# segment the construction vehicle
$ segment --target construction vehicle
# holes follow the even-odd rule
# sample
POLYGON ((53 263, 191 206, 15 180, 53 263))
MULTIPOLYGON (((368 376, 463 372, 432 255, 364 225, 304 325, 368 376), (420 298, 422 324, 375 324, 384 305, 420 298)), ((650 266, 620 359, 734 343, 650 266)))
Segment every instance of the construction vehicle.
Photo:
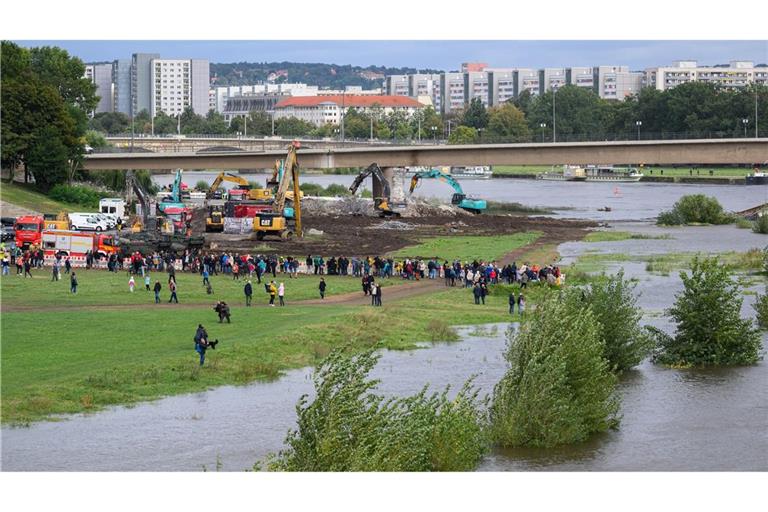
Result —
POLYGON ((174 183, 169 197, 165 197, 157 204, 157 208, 160 212, 164 212, 166 208, 184 208, 185 206, 183 202, 182 203, 181 190, 182 176, 183 172, 180 168, 176 172, 174 183))
POLYGON ((388 181, 384 176, 382 171, 376 163, 372 163, 355 178, 348 190, 353 194, 355 194, 362 182, 369 176, 373 176, 373 179, 377 180, 381 186, 382 196, 373 198, 374 202, 374 208, 379 211, 380 217, 393 216, 401 216, 398 212, 392 210, 390 205, 391 201, 391 189, 388 181))
POLYGON ((139 251, 145 254, 155 251, 171 250, 178 251, 200 249, 204 244, 204 237, 191 235, 189 228, 191 217, 189 208, 174 206, 165 202, 168 215, 157 216, 158 205, 143 188, 129 169, 126 174, 126 187, 129 203, 134 193, 138 201, 138 214, 129 233, 123 235, 118 238, 118 243, 125 254, 139 251))
POLYGON ((430 170, 415 173, 411 179, 409 194, 413 192, 422 178, 432 178, 449 184, 454 189, 454 193, 452 197, 451 203, 471 213, 478 214, 487 208, 487 204, 485 200, 466 197, 460 184, 448 174, 438 169, 430 169, 430 170))
POLYGON ((271 213, 261 212, 254 218, 253 227, 257 240, 261 240, 268 235, 276 235, 285 240, 290 239, 295 233, 297 237, 302 237, 301 216, 301 195, 299 187, 299 166, 296 153, 300 146, 299 141, 293 141, 288 150, 288 155, 278 170, 279 179, 274 196, 271 213), (293 185, 293 208, 286 207, 288 190, 291 180, 293 185))
POLYGON ((206 218, 206 232, 222 232, 224 228, 224 204, 215 204, 209 203, 208 208, 208 214, 206 218))
POLYGON ((53 258, 57 256, 66 256, 74 258, 85 258, 90 250, 96 259, 108 256, 117 252, 115 241, 113 235, 98 234, 92 234, 69 230, 43 230, 42 235, 42 246, 45 258, 53 258))
POLYGON ((217 197, 217 193, 220 186, 224 181, 235 183, 237 186, 232 190, 244 191, 245 193, 234 195, 241 195, 247 197, 242 197, 243 201, 249 199, 255 201, 271 201, 273 198, 272 192, 268 189, 259 189, 253 188, 247 180, 239 176, 224 172, 221 172, 213 182, 206 195, 206 199, 220 199, 223 197, 217 197))
POLYGON ((16 247, 20 247, 25 250, 32 246, 39 247, 42 240, 42 233, 45 222, 43 216, 22 216, 17 218, 14 225, 15 235, 15 243, 16 247))
POLYGON ((70 230, 70 225, 68 213, 63 211, 54 216, 44 215, 44 229, 51 230, 70 230))

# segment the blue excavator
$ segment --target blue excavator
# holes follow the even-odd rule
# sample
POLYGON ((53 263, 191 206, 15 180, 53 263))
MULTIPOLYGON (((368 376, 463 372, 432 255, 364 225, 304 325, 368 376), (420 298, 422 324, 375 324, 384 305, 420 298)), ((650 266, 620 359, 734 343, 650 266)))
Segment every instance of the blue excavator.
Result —
POLYGON ((484 199, 469 198, 465 195, 461 186, 455 179, 448 174, 435 168, 415 173, 411 180, 409 193, 412 194, 421 179, 426 178, 436 179, 449 184, 454 190, 451 203, 465 210, 475 214, 479 214, 487 208, 487 203, 484 199))
POLYGON ((163 198, 162 201, 157 204, 157 208, 159 211, 164 213, 166 208, 185 208, 185 204, 181 200, 182 169, 177 169, 175 178, 170 197, 163 198))

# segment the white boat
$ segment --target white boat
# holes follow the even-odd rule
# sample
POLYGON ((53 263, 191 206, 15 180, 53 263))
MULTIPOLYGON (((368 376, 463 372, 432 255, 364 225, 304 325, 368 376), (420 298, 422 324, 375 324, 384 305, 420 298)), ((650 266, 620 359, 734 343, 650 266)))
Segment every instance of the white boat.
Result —
POLYGON ((537 175, 537 179, 552 181, 586 181, 586 175, 585 171, 582 167, 573 165, 564 165, 561 172, 555 171, 554 166, 551 171, 543 173, 537 175))
POLYGON ((472 166, 468 167, 458 166, 450 168, 450 175, 456 179, 488 179, 492 177, 493 173, 489 166, 472 166))
POLYGON ((586 181, 591 182, 599 181, 600 182, 639 182, 644 175, 635 168, 622 168, 610 166, 588 165, 585 169, 586 181))
POLYGON ((761 171, 757 168, 755 168, 752 173, 745 177, 745 183, 748 185, 763 185, 768 184, 768 173, 761 171))

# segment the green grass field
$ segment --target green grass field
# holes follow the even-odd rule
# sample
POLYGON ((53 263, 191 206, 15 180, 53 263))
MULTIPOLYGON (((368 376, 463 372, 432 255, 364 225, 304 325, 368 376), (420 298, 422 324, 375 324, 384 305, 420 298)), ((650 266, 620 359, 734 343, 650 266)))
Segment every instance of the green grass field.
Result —
MULTIPOLYGON (((34 278, 22 278, 15 275, 15 271, 0 280, 3 304, 13 306, 52 306, 133 305, 154 305, 154 293, 145 289, 143 278, 135 276, 136 288, 131 294, 128 286, 129 277, 125 271, 114 273, 98 270, 75 269, 78 279, 78 291, 76 295, 70 293, 69 276, 62 273, 61 281, 51 283, 51 268, 32 271, 34 278)), ((223 274, 209 277, 214 294, 208 296, 199 274, 177 272, 177 296, 181 304, 213 305, 219 299, 232 305, 244 304, 244 279, 236 280, 223 274)), ((281 273, 274 280, 285 285, 285 298, 286 302, 319 298, 319 277, 303 275, 293 279, 287 278, 281 273)), ((327 284, 326 296, 361 291, 360 280, 352 277, 334 276, 323 276, 327 284)), ((161 299, 166 303, 170 296, 166 272, 152 272, 150 288, 154 286, 155 280, 159 280, 162 286, 161 299)), ((252 280, 254 302, 267 302, 269 298, 263 284, 258 284, 254 276, 252 280)), ((393 279, 381 281, 385 287, 401 281, 393 279)), ((268 280, 274 279, 268 274, 268 280)))
POLYGON ((466 236, 444 237, 423 240, 421 244, 406 247, 390 254, 396 257, 423 257, 428 258, 437 257, 443 260, 452 261, 456 259, 463 261, 471 261, 478 259, 489 261, 500 260, 505 254, 532 243, 542 234, 538 232, 527 232, 510 235, 488 236, 466 236))
POLYGON ((665 234, 656 236, 637 233, 633 233, 624 231, 595 231, 588 234, 584 239, 585 242, 607 242, 620 241, 634 239, 670 239, 671 235, 665 234))
POLYGON ((3 182, 0 185, 0 200, 42 213, 55 214, 61 212, 74 212, 83 207, 75 205, 70 205, 56 201, 34 190, 33 187, 20 184, 10 184, 3 182))

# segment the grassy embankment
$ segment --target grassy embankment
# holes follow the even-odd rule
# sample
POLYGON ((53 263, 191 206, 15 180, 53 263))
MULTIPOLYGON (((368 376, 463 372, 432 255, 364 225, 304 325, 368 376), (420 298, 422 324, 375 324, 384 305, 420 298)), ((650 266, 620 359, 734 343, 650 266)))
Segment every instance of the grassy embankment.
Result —
MULTIPOLYGON (((733 177, 743 177, 753 172, 751 168, 727 167, 701 167, 694 169, 691 175, 691 167, 682 167, 678 168, 666 167, 645 167, 642 172, 648 176, 683 177, 687 177, 710 178, 709 170, 713 171, 712 177, 716 178, 733 177)), ((538 174, 544 172, 552 171, 552 166, 493 166, 493 173, 499 175, 521 175, 538 174)), ((555 166, 555 171, 559 170, 559 166, 555 166)))
MULTIPOLYGON (((712 256, 708 254, 686 252, 678 253, 650 254, 643 255, 620 253, 591 253, 582 255, 571 268, 580 272, 594 273, 603 271, 607 266, 628 262, 645 263, 645 271, 666 275, 675 270, 682 270, 690 267, 690 263, 695 256, 712 256)), ((753 249, 746 252, 729 252, 714 254, 718 256, 721 262, 728 264, 736 271, 757 273, 763 271, 763 251, 759 249, 753 249)))
MULTIPOLYGON (((487 323, 508 320, 506 295, 490 295, 485 306, 474 306, 471 291, 461 288, 444 289, 437 282, 434 293, 388 302, 385 290, 383 308, 337 304, 309 305, 294 301, 303 297, 315 297, 317 278, 286 279, 288 308, 242 307, 242 284, 222 276, 211 279, 216 296, 205 296, 199 277, 179 273, 180 306, 153 305, 153 294, 140 289, 130 295, 125 273, 80 272, 80 287, 77 297, 68 293, 68 279, 52 284, 47 270, 26 281, 13 275, 0 279, 4 308, 0 330, 2 355, 2 423, 19 424, 44 419, 52 414, 91 411, 113 404, 127 404, 174 394, 204 390, 217 385, 246 383, 259 379, 275 378, 283 370, 317 363, 335 346, 349 346, 352 351, 374 346, 401 349, 414 347, 416 342, 449 340, 455 336, 447 325, 487 323), (199 369, 192 339, 197 323, 207 325, 210 336, 222 340, 218 348, 207 353, 206 366, 199 369), (233 324, 218 324, 211 303, 221 297, 233 305, 233 324), (21 311, 20 306, 36 308, 21 311)), ((534 239, 535 235, 497 243, 488 249, 487 257, 518 249, 534 239)), ((340 293, 345 289, 360 290, 357 278, 329 278, 329 293, 340 293)), ((438 241, 446 255, 469 256, 460 237, 438 241), (461 242, 454 248, 444 240, 461 242)), ((266 294, 256 285, 255 303, 266 303, 266 294)), ((169 295, 163 278, 163 299, 169 295)))
POLYGON ((627 240, 632 239, 669 239, 672 237, 668 234, 656 235, 650 235, 638 233, 634 233, 623 231, 595 231, 588 234, 584 239, 585 242, 610 242, 627 240))
POLYGON ((20 184, 10 184, 3 182, 0 186, 0 200, 25 208, 42 213, 55 214, 62 212, 74 212, 83 207, 76 205, 70 205, 56 201, 34 190, 31 186, 27 186, 20 184))
POLYGON ((434 257, 451 262, 457 260, 470 262, 474 260, 497 261, 512 250, 532 243, 542 234, 538 232, 527 232, 510 235, 484 236, 459 236, 447 238, 426 238, 419 244, 394 251, 391 255, 395 257, 421 257, 430 258, 434 257))

